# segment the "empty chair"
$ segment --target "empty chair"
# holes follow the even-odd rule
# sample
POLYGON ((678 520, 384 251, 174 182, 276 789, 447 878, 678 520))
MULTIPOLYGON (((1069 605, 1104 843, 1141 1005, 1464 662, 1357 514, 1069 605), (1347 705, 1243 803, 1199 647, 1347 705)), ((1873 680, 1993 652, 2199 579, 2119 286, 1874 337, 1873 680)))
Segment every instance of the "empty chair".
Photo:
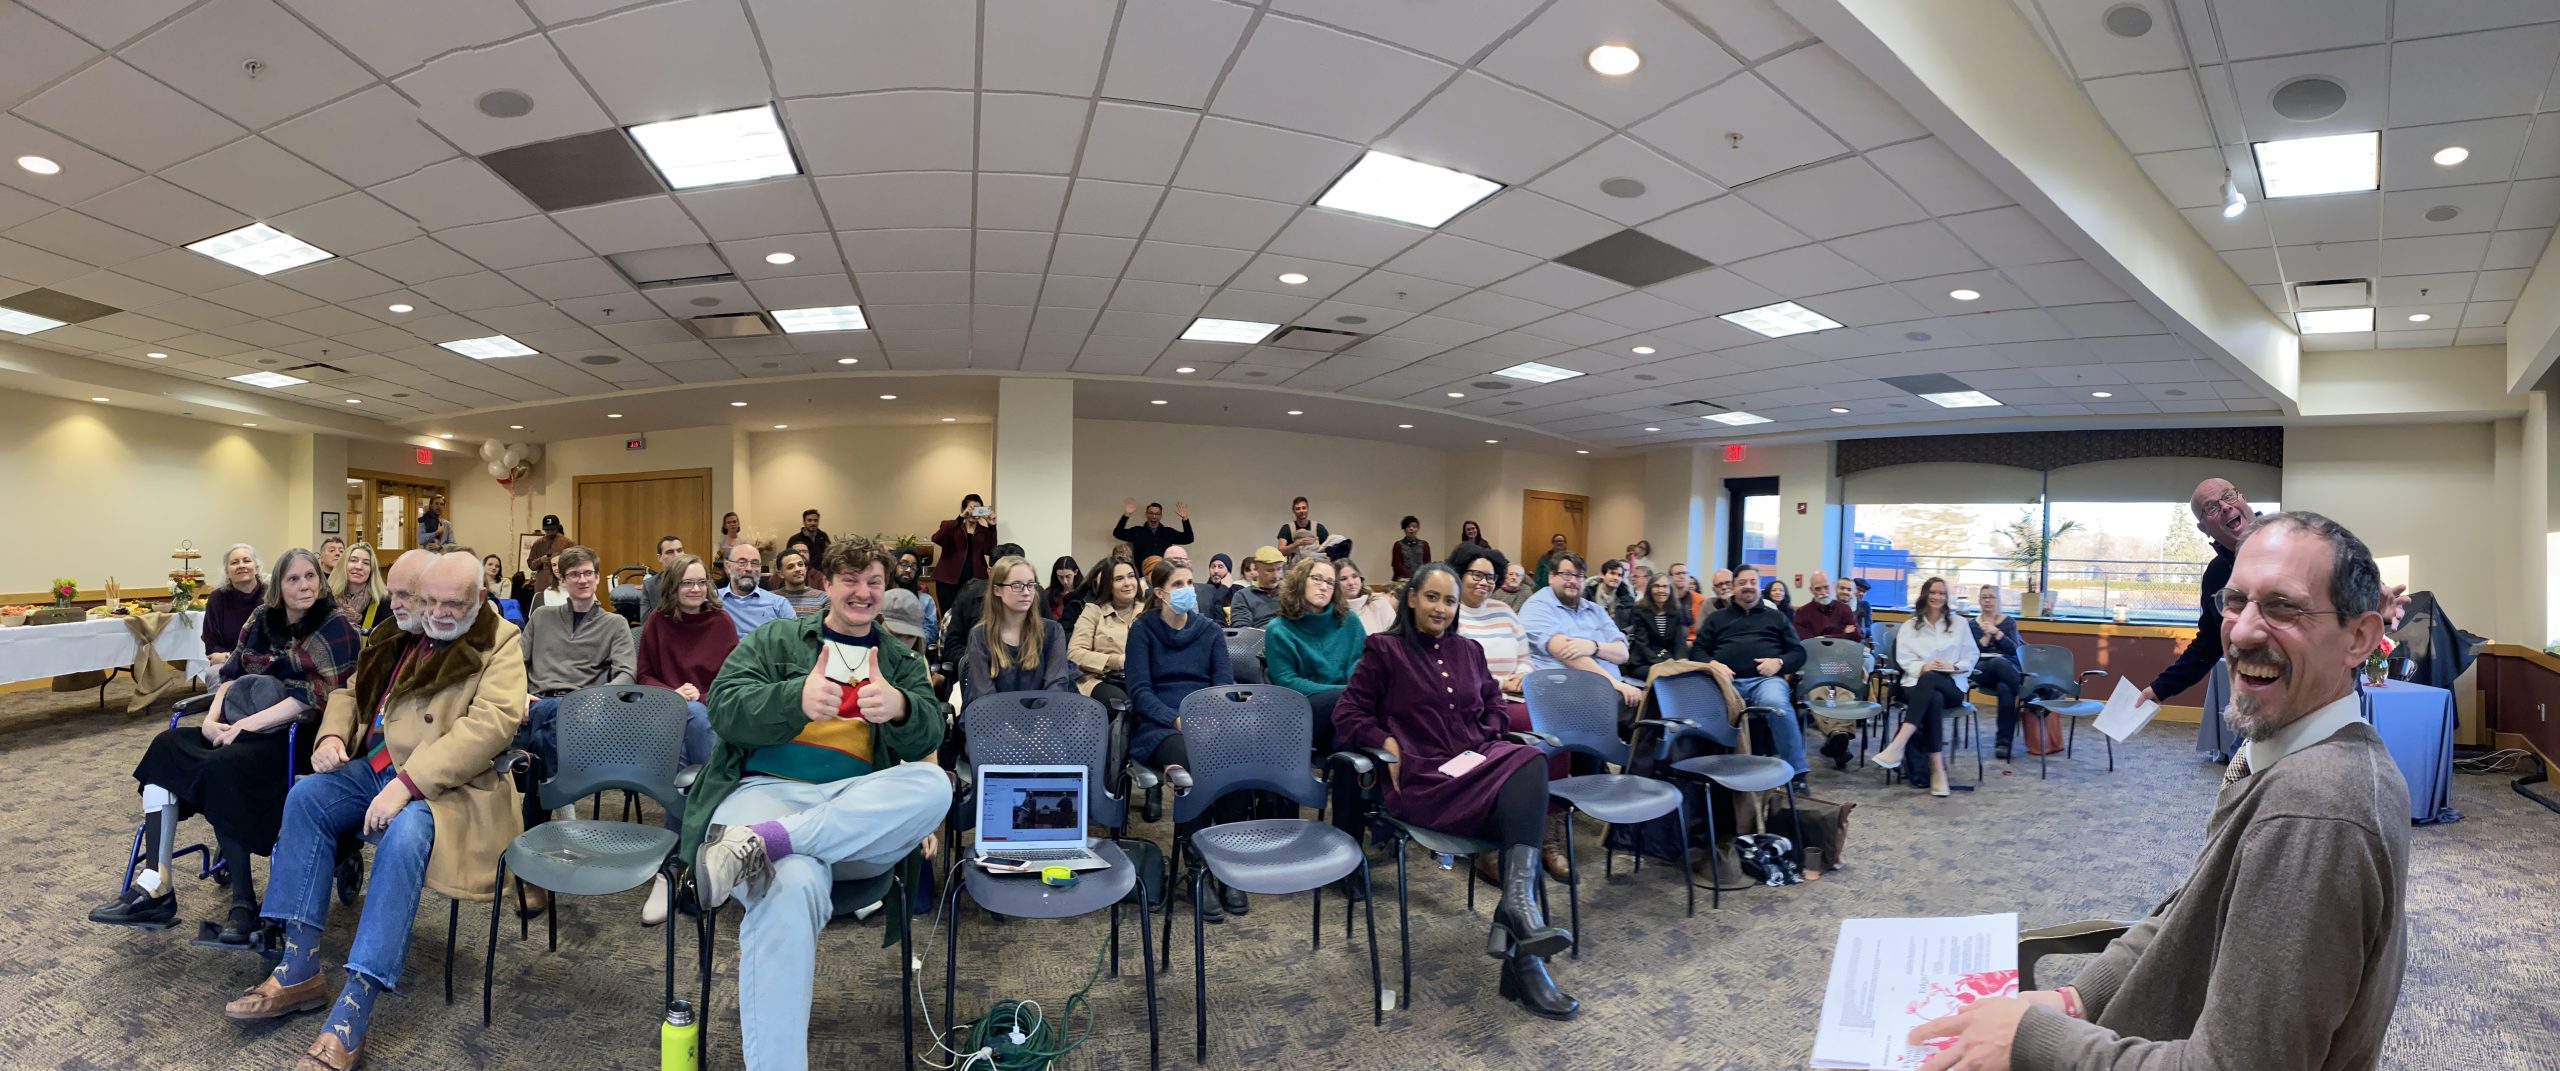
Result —
POLYGON ((1806 657, 1795 692, 1801 706, 1818 721, 1855 722, 1860 736, 1860 760, 1863 764, 1869 745, 1869 730, 1875 719, 1886 712, 1886 705, 1868 699, 1872 692, 1872 678, 1877 661, 1865 646, 1837 637, 1823 637, 1803 642, 1806 657))
MULTIPOLYGON (((1600 675, 1574 670, 1531 671, 1523 682, 1532 728, 1549 739, 1548 750, 1589 757, 1604 764, 1604 772, 1566 777, 1549 783, 1549 794, 1566 802, 1569 814, 1577 809, 1612 825, 1638 823, 1677 813, 1682 830, 1686 829, 1684 798, 1677 788, 1654 778, 1605 771, 1606 765, 1625 769, 1631 758, 1630 748, 1615 735, 1619 702, 1616 690, 1600 675)), ((1572 824, 1565 822, 1565 845, 1568 863, 1569 929, 1576 935, 1572 953, 1577 960, 1584 931, 1579 922, 1579 878, 1572 824)), ((1694 916, 1694 883, 1685 880, 1690 868, 1686 835, 1680 837, 1688 915, 1694 916)))
POLYGON ((1263 660, 1265 632, 1259 628, 1225 628, 1224 632, 1229 653, 1231 670, 1238 684, 1266 684, 1268 679, 1263 660))
MULTIPOLYGON (((1732 719, 1722 687, 1707 673, 1689 673, 1655 679, 1654 686, 1663 718, 1645 720, 1665 732, 1660 744, 1667 749, 1678 736, 1694 734, 1731 750, 1740 748, 1742 727, 1732 719)), ((1787 794, 1792 828, 1802 829, 1795 807, 1792 767, 1783 760, 1769 757, 1730 753, 1681 759, 1670 764, 1674 774, 1698 778, 1732 792, 1754 793, 1783 788, 1787 794)), ((1721 881, 1713 800, 1704 808, 1710 851, 1711 906, 1720 908, 1721 881)), ((1747 717, 1793 717, 1794 713, 1761 706, 1747 706, 1742 713, 1747 717)))
MULTIPOLYGON (((2105 708, 2103 703, 2082 698, 2084 682, 2107 675, 2105 670, 2094 669, 2074 674, 2073 656, 2067 648, 2056 645, 2029 644, 2020 647, 2024 670, 2021 702, 2032 716, 2039 713, 2057 714, 2069 720, 2065 752, 2068 759, 2080 720, 2096 717, 2105 708)), ((2113 772, 2112 737, 2106 739, 2109 772, 2113 772)), ((2039 754, 2039 779, 2046 776, 2046 755, 2039 754)))

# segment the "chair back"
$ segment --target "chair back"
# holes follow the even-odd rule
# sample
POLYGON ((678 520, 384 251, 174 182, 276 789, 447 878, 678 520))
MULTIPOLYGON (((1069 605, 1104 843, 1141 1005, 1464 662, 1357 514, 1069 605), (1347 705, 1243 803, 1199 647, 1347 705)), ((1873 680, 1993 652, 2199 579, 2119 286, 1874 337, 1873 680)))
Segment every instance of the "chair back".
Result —
POLYGON ((1875 641, 1875 651, 1879 665, 1888 666, 1896 666, 1896 644, 1900 627, 1898 623, 1877 628, 1872 634, 1875 641))
POLYGON ((1086 768, 1087 812, 1092 824, 1114 829, 1125 824, 1126 799, 1110 794, 1107 715, 1102 702, 1072 692, 1016 691, 981 696, 969 705, 966 751, 972 766, 981 769, 991 765, 1082 765, 1086 768))
POLYGON ((1729 710, 1721 687, 1710 673, 1700 671, 1655 678, 1653 688, 1661 712, 1666 719, 1695 722, 1695 728, 1684 728, 1677 734, 1665 734, 1665 744, 1673 735, 1690 734, 1703 736, 1726 748, 1738 747, 1739 727, 1731 723, 1729 710))
POLYGON ((1802 642, 1806 656, 1797 690, 1798 695, 1811 698, 1819 687, 1837 687, 1848 691, 1861 700, 1867 696, 1869 675, 1874 664, 1873 656, 1861 645, 1835 637, 1822 637, 1802 642))
POLYGON ((1224 632, 1231 659, 1261 659, 1264 651, 1265 632, 1262 628, 1224 628, 1224 632))
POLYGON ((1178 717, 1189 754, 1193 788, 1175 800, 1174 815, 1177 822, 1188 822, 1207 812, 1216 800, 1233 792, 1256 790, 1274 792, 1312 809, 1325 803, 1324 789, 1310 771, 1308 758, 1312 744, 1312 711, 1304 695, 1277 686, 1232 686, 1199 689, 1185 698, 1178 717))
POLYGON ((560 699, 554 713, 558 766, 539 789, 541 807, 555 809, 602 791, 618 789, 644 794, 663 808, 668 829, 680 828, 684 800, 675 785, 687 723, 686 701, 670 690, 643 685, 606 685, 582 688, 560 699))
POLYGON ((2070 649, 2058 645, 2026 644, 2020 648, 2023 670, 2022 695, 2050 698, 2056 696, 2078 699, 2082 696, 2070 649))
POLYGON ((1525 697, 1533 730, 1556 737, 1562 751, 1591 756, 1609 764, 1625 765, 1629 759, 1628 745, 1617 737, 1619 697, 1615 688, 1602 676, 1578 669, 1531 670, 1524 678, 1525 697))

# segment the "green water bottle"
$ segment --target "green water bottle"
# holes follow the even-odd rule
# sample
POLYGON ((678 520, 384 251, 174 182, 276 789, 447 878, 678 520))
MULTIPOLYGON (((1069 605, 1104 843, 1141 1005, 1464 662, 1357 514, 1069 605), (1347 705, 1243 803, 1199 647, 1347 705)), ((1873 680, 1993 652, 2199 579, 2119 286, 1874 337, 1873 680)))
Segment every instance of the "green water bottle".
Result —
POLYGON ((661 1033, 661 1071, 699 1071, 699 1025, 696 1021, 693 1005, 688 1001, 677 1000, 669 1002, 661 1033))

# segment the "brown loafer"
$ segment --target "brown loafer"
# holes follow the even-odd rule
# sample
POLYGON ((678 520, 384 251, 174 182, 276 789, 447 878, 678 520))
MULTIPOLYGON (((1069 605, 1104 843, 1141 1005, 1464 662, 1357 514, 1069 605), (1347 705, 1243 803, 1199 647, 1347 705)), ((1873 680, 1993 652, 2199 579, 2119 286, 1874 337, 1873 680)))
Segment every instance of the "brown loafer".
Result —
POLYGON ((361 1060, 364 1045, 360 1043, 350 1052, 334 1032, 324 1032, 306 1051, 297 1062, 294 1071, 352 1071, 361 1060))
POLYGON ((316 971, 312 977, 299 984, 288 986, 280 985, 271 973, 258 984, 226 1004, 224 1011, 228 1018, 243 1021, 266 1020, 324 1007, 330 999, 325 971, 316 971))

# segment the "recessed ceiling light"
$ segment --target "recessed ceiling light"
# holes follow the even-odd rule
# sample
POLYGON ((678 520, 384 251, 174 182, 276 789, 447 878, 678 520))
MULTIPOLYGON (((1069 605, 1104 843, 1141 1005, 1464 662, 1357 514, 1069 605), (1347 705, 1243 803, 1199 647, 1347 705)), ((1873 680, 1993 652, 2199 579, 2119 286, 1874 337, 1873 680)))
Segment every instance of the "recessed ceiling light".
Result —
POLYGON ((66 326, 64 322, 0 307, 0 330, 22 335, 31 335, 55 328, 66 326))
POLYGON ((1923 393, 1919 397, 1942 407, 1952 408, 1985 407, 1998 406, 2002 404, 1981 391, 1970 391, 1923 393))
POLYGON ((230 381, 271 389, 302 384, 309 381, 302 378, 270 371, 259 371, 227 377, 230 381))
POLYGON ((728 404, 732 407, 746 407, 748 403, 744 401, 733 401, 728 404))
POLYGON ((158 360, 163 360, 169 357, 168 353, 155 351, 146 353, 147 358, 158 360))
POLYGON ((1391 219, 1433 229, 1504 187, 1489 180, 1371 150, 1316 201, 1317 206, 1391 219))
POLYGON ((2466 161, 2470 155, 2470 151, 2464 146, 2449 146, 2433 154, 2432 159, 2437 165, 2449 167, 2458 165, 2466 161))
POLYGON ((1534 362, 1525 362, 1508 368, 1496 370, 1493 374, 1504 377, 1539 384, 1551 383, 1582 376, 1582 372, 1534 362))
POLYGON ((1415 426, 1408 423, 1398 424, 1399 429, 1411 429, 1415 426))
POLYGON ((942 423, 955 423, 957 418, 945 417, 940 419, 942 423))
POLYGON ((750 108, 629 127, 629 132, 670 188, 679 190, 801 173, 770 104, 750 108))
POLYGON ((440 347, 455 353, 478 360, 536 355, 536 351, 503 334, 481 338, 461 340, 439 343, 440 347))
POLYGON ((510 430, 524 430, 526 426, 520 425, 510 425, 510 430))
POLYGON ((880 400, 889 401, 897 400, 898 396, 894 394, 883 394, 879 396, 880 400))
POLYGON ((1280 326, 1272 323, 1211 318, 1197 318, 1179 337, 1184 340, 1240 344, 1250 345, 1261 342, 1280 326))
POLYGON ((1705 419, 1724 424, 1737 426, 1771 422, 1769 418, 1742 411, 1731 412, 1708 415, 1705 419))
POLYGON ((1287 285, 1300 285, 1309 281, 1309 277, 1303 273, 1289 272, 1277 275, 1277 281, 1287 285))
POLYGON ((2091 397, 2098 399, 2107 399, 2113 396, 2111 392, 2105 391, 2095 391, 2091 393, 2091 397))
POLYGON ((1590 453, 1590 451, 1586 449, 1577 449, 1576 454, 1586 455, 1590 453))
POLYGON ((1830 412, 1837 414, 1845 414, 1852 411, 1847 407, 1835 406, 1830 408, 1830 412))
POLYGON ((1183 366, 1175 369, 1176 374, 1191 374, 1196 372, 1196 368, 1188 366, 1183 366))
POLYGON ((1487 444, 1497 444, 1501 441, 1497 439, 1487 439, 1483 441, 1487 444))
POLYGON ((404 314, 414 311, 414 307, 408 304, 393 304, 387 307, 390 312, 397 314, 404 314))
POLYGON ((1650 433, 1659 432, 1663 429, 1659 427, 1647 427, 1643 429, 1650 433))
POLYGON ((248 428, 255 428, 259 426, 257 423, 244 423, 240 426, 248 428))
POLYGON ((1655 348, 1650 346, 1633 346, 1630 352, 1636 355, 1651 355, 1657 352, 1655 348))
POLYGON ((345 399, 345 404, 354 405, 361 405, 362 401, 359 399, 353 398, 345 399))
POLYGON ((23 155, 16 158, 16 163, 24 170, 41 175, 51 175, 59 173, 62 169, 60 165, 51 159, 37 155, 23 155))
POLYGON ((449 433, 440 433, 437 437, 442 440, 450 440, 455 437, 449 433))
POLYGON ((764 259, 768 264, 777 265, 787 265, 796 262, 796 255, 788 252, 774 252, 766 255, 764 259))
POLYGON ((1979 299, 1981 295, 1978 291, 1967 288, 1959 288, 1950 291, 1948 296, 1954 300, 1963 301, 1971 301, 1979 299))
POLYGON ((1619 44, 1604 44, 1591 50, 1587 57, 1587 63, 1593 71, 1606 76, 1623 76, 1637 70, 1641 63, 1641 57, 1633 48, 1619 44))
POLYGON ((1167 399, 1151 399, 1149 404, 1156 405, 1164 405, 1169 404, 1167 399))
POLYGON ((1770 305, 1723 314, 1718 318, 1771 338, 1777 338, 1838 328, 1841 324, 1791 301, 1785 301, 1770 305))
POLYGON ((609 413, 607 415, 609 419, 621 419, 624 415, 620 413, 609 413))
POLYGON ((774 424, 772 426, 774 430, 787 430, 790 425, 784 424, 774 424))
POLYGON ((1464 392, 1452 391, 1445 396, 1454 399, 1460 399, 1466 396, 1464 392))
POLYGON ((1304 410, 1293 410, 1295 409, 1286 411, 1288 415, 1295 416, 1304 415, 1304 410))
POLYGON ((109 398, 101 396, 93 396, 88 400, 98 403, 106 403, 110 401, 109 398))
POLYGON ((334 254, 310 245, 263 223, 254 224, 189 245, 188 249, 261 276, 332 258, 334 254))
POLYGON ((2375 310, 2371 307, 2313 310, 2300 311, 2295 314, 2300 332, 2304 334, 2368 332, 2374 329, 2375 310))
POLYGON ((2254 143, 2252 147, 2257 161, 2261 185, 2268 199, 2378 189, 2379 131, 2365 132, 2254 143))
POLYGON ((845 306, 774 310, 771 315, 777 326, 787 333, 803 333, 866 330, 869 325, 860 306, 845 306))
POLYGON ((2431 314, 2422 313, 2410 314, 2407 318, 2410 323, 2426 322, 2432 319, 2431 314))

